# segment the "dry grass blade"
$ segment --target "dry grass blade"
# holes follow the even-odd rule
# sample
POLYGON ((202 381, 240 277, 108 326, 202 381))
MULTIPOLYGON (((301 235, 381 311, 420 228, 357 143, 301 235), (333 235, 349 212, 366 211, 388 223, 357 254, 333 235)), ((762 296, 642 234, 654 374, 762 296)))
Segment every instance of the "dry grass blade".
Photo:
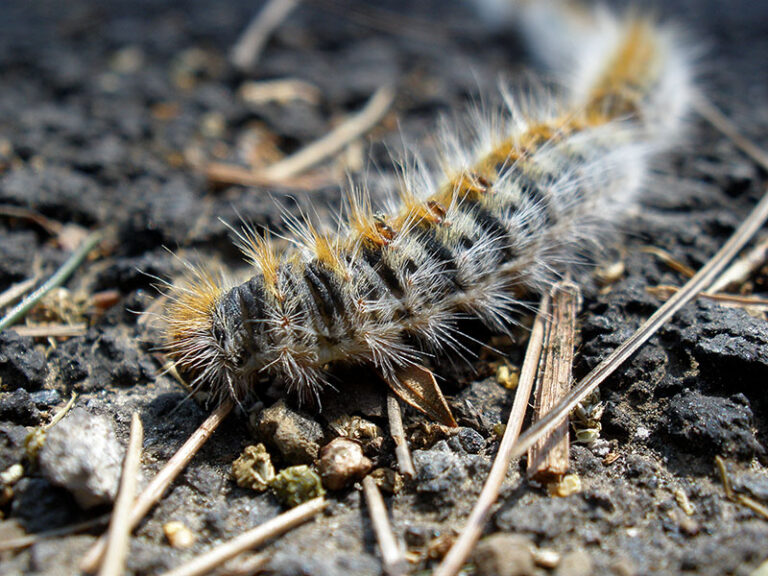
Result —
MULTIPOLYGON (((548 412, 568 391, 572 383, 572 374, 576 329, 576 316, 580 307, 581 295, 579 287, 570 281, 556 283, 550 293, 552 312, 543 353, 543 362, 538 374, 534 414, 534 422, 548 412)), ((541 482, 549 482, 560 478, 567 473, 569 466, 569 432, 567 416, 558 426, 554 428, 538 442, 532 446, 528 453, 527 468, 528 477, 541 482)))
POLYGON ((367 132, 382 119, 394 100, 395 92, 392 86, 383 86, 377 90, 362 109, 323 137, 310 144, 288 157, 262 170, 260 174, 269 180, 278 182, 297 175, 316 165, 323 160, 334 155, 347 145, 367 132))
POLYGON ((0 294, 0 308, 3 308, 11 304, 21 297, 34 287, 34 285, 40 280, 36 276, 12 285, 0 294))
POLYGON ((748 496, 741 494, 736 494, 732 487, 726 464, 724 459, 718 455, 715 458, 715 463, 722 482, 725 494, 727 499, 740 504, 748 508, 768 521, 768 507, 748 496))
POLYGON ((641 251, 655 256, 664 262, 667 266, 688 278, 695 276, 695 270, 677 260, 670 254, 663 249, 652 246, 648 246, 641 249, 641 251))
POLYGON ((242 84, 238 91, 239 97, 245 102, 251 105, 261 105, 272 102, 283 104, 293 101, 302 101, 312 105, 317 105, 321 99, 321 91, 314 85, 302 79, 281 79, 261 81, 257 82, 253 81, 242 84))
POLYGON ((31 221, 39 226, 52 236, 58 236, 64 227, 60 222, 50 219, 35 211, 18 206, 6 205, 0 206, 0 216, 22 219, 31 221))
POLYGON ((121 480, 118 496, 114 508, 108 534, 108 541, 103 562, 98 576, 120 576, 124 571, 125 559, 128 551, 131 531, 130 518, 131 508, 135 495, 140 464, 143 439, 143 427, 138 414, 134 412, 132 418, 129 443, 123 465, 121 480))
POLYGON ((102 525, 109 521, 109 515, 103 515, 93 519, 79 523, 35 534, 10 539, 0 542, 0 552, 10 551, 22 549, 33 545, 41 541, 83 532, 102 525))
POLYGON ((415 477, 415 470, 408 446, 404 431, 402 415, 398 400, 394 395, 390 394, 387 397, 387 409, 390 434, 395 444, 395 451, 399 470, 402 475, 409 479, 415 477))
POLYGON ((18 335, 22 336, 38 338, 66 338, 73 337, 85 334, 88 326, 84 323, 77 323, 75 324, 45 324, 22 326, 16 326, 12 328, 18 335))
MULTIPOLYGON (((752 307, 763 309, 768 309, 768 299, 754 296, 743 296, 735 294, 713 293, 707 291, 698 295, 698 298, 709 300, 733 307, 748 308, 752 307)), ((667 299, 677 292, 679 288, 675 286, 667 285, 660 285, 646 288, 647 292, 661 299, 667 299)))
POLYGON ((272 33, 281 25, 288 16, 299 4, 299 0, 271 0, 259 11, 238 40, 233 49, 230 58, 232 64, 242 71, 249 72, 253 70, 267 41, 272 33))
POLYGON ((768 508, 764 505, 750 497, 740 494, 736 496, 737 502, 748 508, 768 521, 768 508))
POLYGON ((324 509, 328 503, 324 498, 320 497, 304 503, 248 531, 229 541, 214 548, 206 553, 183 565, 164 574, 163 576, 197 576, 205 574, 241 553, 254 548, 275 537, 303 523, 324 509))
POLYGON ((768 263, 768 235, 759 241, 752 249, 748 251, 728 268, 707 291, 707 294, 714 294, 722 291, 731 286, 739 286, 746 282, 753 273, 762 266, 768 263))
POLYGON ((373 477, 367 475, 363 480, 363 488, 373 528, 378 542, 382 560, 384 573, 388 576, 404 576, 407 572, 407 563, 404 553, 398 544, 389 521, 384 501, 373 477))
POLYGON ((283 179, 279 182, 261 173, 237 165, 215 162, 209 162, 205 168, 205 174, 208 181, 213 184, 227 185, 231 184, 244 186, 267 187, 277 187, 285 191, 310 191, 334 184, 334 180, 325 173, 314 173, 283 179))
POLYGON ((519 439, 512 452, 514 457, 522 455, 540 438, 545 434, 582 401, 636 351, 668 320, 681 308, 709 286, 743 247, 763 225, 768 217, 768 193, 766 193, 748 217, 719 251, 703 266, 701 270, 662 306, 628 339, 596 367, 562 400, 545 416, 525 432, 519 439))
POLYGON ((709 100, 704 96, 698 93, 693 103, 695 111, 699 114, 729 139, 740 149, 764 169, 768 171, 768 154, 741 134, 736 126, 709 100))
MULTIPOLYGON (((153 479, 135 501, 131 513, 130 523, 131 529, 135 528, 149 511, 162 496, 167 488, 209 438, 233 408, 233 401, 226 401, 219 406, 198 428, 153 479)), ((106 541, 103 535, 88 551, 81 562, 80 569, 84 572, 91 573, 96 571, 104 553, 106 541)))
POLYGON ((5 317, 0 320, 0 332, 22 319, 31 308, 44 296, 53 289, 61 285, 76 270, 91 251, 101 242, 102 236, 98 233, 93 233, 85 239, 77 251, 73 253, 61 267, 42 285, 10 311, 5 317))
POLYGON ((486 482, 464 529, 442 562, 434 572, 434 576, 455 576, 464 564, 481 535, 498 495, 512 458, 512 449, 521 429, 538 367, 545 333, 545 326, 549 313, 549 296, 542 298, 532 330, 521 371, 514 401, 499 449, 486 482))

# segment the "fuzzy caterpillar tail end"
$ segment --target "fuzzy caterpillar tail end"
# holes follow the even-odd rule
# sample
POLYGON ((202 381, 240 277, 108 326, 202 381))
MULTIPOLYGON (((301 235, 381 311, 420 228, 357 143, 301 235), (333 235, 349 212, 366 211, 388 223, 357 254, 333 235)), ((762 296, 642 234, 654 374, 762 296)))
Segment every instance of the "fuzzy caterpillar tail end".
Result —
POLYGON ((282 381, 287 392, 311 400, 327 382, 328 368, 335 363, 372 364, 397 391, 399 374, 440 353, 463 354, 459 320, 474 316, 495 330, 510 330, 524 294, 545 290, 573 263, 588 256, 632 201, 645 179, 647 159, 667 144, 662 134, 685 113, 688 80, 677 72, 684 58, 676 52, 672 32, 644 18, 610 19, 608 50, 595 55, 588 45, 579 56, 585 63, 564 103, 522 113, 511 100, 502 119, 476 126, 474 139, 448 135, 441 169, 414 168, 405 172, 398 202, 387 214, 375 213, 366 193, 350 192, 341 228, 328 233, 309 223, 291 221, 294 249, 278 254, 269 241, 245 230, 240 239, 244 253, 255 269, 251 279, 228 288, 201 271, 188 285, 175 289, 168 311, 168 352, 182 370, 192 375, 196 387, 209 389, 214 395, 241 398, 266 378, 282 381))

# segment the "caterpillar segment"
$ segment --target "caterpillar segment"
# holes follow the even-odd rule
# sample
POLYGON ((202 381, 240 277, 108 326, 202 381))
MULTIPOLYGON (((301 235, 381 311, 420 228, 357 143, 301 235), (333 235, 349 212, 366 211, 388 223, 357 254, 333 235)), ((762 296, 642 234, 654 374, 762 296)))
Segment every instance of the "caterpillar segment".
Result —
POLYGON ((637 16, 607 19, 603 15, 594 26, 608 26, 611 48, 584 65, 563 105, 523 114, 510 99, 501 120, 473 126, 476 138, 468 144, 461 134, 447 137, 440 171, 418 166, 404 171, 398 206, 387 213, 375 213, 366 192, 349 191, 341 228, 334 235, 318 231, 312 224, 292 221, 294 248, 279 256, 271 242, 246 229, 240 235, 241 248, 255 270, 248 282, 229 287, 205 272, 173 291, 168 316, 167 351, 183 371, 192 375, 195 387, 240 400, 266 377, 281 380, 287 393, 312 402, 328 381, 328 368, 335 363, 372 364, 400 397, 444 423, 455 424, 436 384, 427 391, 412 374, 432 355, 464 353, 458 320, 474 316, 496 331, 510 330, 524 295, 543 291, 570 266, 590 257, 633 201, 646 176, 648 159, 668 145, 666 134, 679 129, 689 79, 676 73, 685 68, 670 31, 637 16))

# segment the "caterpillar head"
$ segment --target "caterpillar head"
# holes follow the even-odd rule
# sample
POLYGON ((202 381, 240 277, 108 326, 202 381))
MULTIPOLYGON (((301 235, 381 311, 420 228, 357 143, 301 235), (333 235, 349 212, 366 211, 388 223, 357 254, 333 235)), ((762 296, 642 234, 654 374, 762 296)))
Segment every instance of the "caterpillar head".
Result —
POLYGON ((194 270, 194 276, 183 285, 174 287, 170 295, 171 302, 166 311, 167 324, 165 350, 183 374, 191 378, 191 384, 195 391, 206 392, 218 400, 228 397, 240 400, 244 395, 249 383, 259 368, 253 361, 260 356, 249 338, 248 322, 244 321, 245 314, 238 302, 238 289, 227 290, 227 280, 199 270, 194 270))

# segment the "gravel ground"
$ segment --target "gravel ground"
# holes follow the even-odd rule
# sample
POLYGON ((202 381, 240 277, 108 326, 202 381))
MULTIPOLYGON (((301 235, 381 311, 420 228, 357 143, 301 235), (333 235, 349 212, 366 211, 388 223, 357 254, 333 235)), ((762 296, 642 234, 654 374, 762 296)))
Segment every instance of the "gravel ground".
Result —
MULTIPOLYGON (((0 519, 0 540, 74 524, 108 513, 133 411, 139 411, 145 427, 143 478, 151 477, 207 414, 161 366, 153 352, 161 332, 146 311, 158 297, 153 276, 173 281, 184 266, 166 247, 185 257, 215 260, 231 271, 244 268, 223 221, 245 220, 280 230, 280 213, 310 200, 322 216, 338 208, 343 170, 366 170, 374 186, 391 186, 395 177, 389 157, 410 146, 433 151, 436 120, 496 91, 500 76, 515 81, 532 66, 518 38, 489 28, 458 1, 359 3, 329 0, 305 3, 272 37, 251 79, 296 78, 314 85, 313 99, 266 104, 246 103, 238 92, 247 78, 228 65, 227 56, 257 3, 141 0, 82 1, 5 0, 0 29, 0 291, 39 272, 48 276, 69 256, 68 246, 86 230, 103 230, 107 236, 98 257, 82 265, 61 294, 31 316, 31 321, 87 322, 82 334, 54 341, 0 332, 0 519), (363 144, 337 157, 328 184, 303 192, 208 184, 202 168, 207 161, 264 162, 297 149, 328 132, 341 116, 357 109, 384 82, 396 82, 398 94, 392 111, 363 144), (38 453, 24 440, 62 408, 75 392, 75 407, 52 429, 38 453), (32 209, 55 224, 9 212, 8 206, 32 209), (111 306, 83 306, 94 293, 113 301, 111 306)), ((571 464, 582 490, 561 499, 525 479, 524 463, 512 465, 477 561, 466 572, 494 573, 512 567, 520 574, 751 574, 768 556, 768 521, 726 497, 712 459, 723 456, 736 490, 768 504, 768 395, 768 325, 764 314, 701 300, 687 306, 602 387, 602 432, 596 444, 571 446, 571 464)), ((358 430, 373 431, 362 448, 374 467, 395 468, 392 442, 376 436, 385 425, 381 390, 364 369, 340 374, 340 392, 327 394, 322 415, 301 413, 269 392, 228 419, 135 533, 127 563, 130 574, 157 574, 277 514, 282 508, 275 495, 238 487, 230 475, 232 463, 249 445, 265 442, 277 469, 312 461, 352 415, 358 430), (191 547, 172 546, 163 529, 171 520, 183 523, 195 537, 191 547)), ((766 175, 712 128, 692 118, 692 135, 662 162, 641 209, 627 225, 627 241, 613 255, 624 262, 625 273, 606 290, 586 271, 576 370, 582 376, 627 337, 660 303, 646 287, 684 282, 684 277, 641 248, 652 244, 693 269, 703 265, 745 217, 765 188, 766 175)), ((438 370, 461 428, 449 435, 408 410, 406 420, 418 476, 386 499, 397 535, 407 546, 415 574, 430 568, 468 516, 498 446, 497 425, 505 420, 513 395, 496 381, 497 356, 484 354, 468 368, 438 370)), ((750 138, 768 148, 768 118, 768 7, 745 0, 729 2, 673 1, 658 11, 680 21, 700 48, 700 84, 750 138)), ((269 545, 268 573, 321 575, 380 574, 381 566, 358 484, 332 493, 327 513, 269 545)), ((19 552, 0 552, 2 574, 71 574, 99 531, 40 541, 19 552)), ((765 269, 742 288, 757 294, 768 291, 765 269)), ((521 360, 521 343, 498 342, 513 366, 521 360)), ((468 325, 475 338, 489 342, 494 336, 468 325)))

